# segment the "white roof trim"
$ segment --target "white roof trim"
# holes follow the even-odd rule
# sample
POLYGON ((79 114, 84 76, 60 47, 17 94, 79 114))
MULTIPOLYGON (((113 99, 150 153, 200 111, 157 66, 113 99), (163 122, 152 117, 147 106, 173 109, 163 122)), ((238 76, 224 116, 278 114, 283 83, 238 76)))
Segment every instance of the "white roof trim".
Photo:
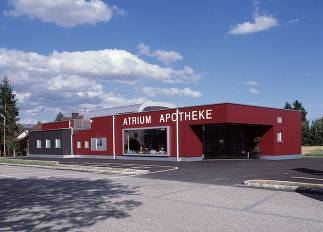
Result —
POLYGON ((102 109, 89 111, 90 112, 85 113, 83 120, 89 120, 92 118, 98 117, 109 116, 127 113, 132 113, 143 112, 143 110, 147 107, 155 107, 168 108, 172 108, 176 107, 172 104, 161 102, 155 102, 149 101, 144 103, 131 105, 113 107, 111 108, 102 109))

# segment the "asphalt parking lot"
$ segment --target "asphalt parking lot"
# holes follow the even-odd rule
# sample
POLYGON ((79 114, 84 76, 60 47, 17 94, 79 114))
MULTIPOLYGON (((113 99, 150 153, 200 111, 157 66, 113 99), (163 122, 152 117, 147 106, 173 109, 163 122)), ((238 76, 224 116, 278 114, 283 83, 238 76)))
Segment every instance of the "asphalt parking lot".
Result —
MULTIPOLYGON (((104 174, 64 170, 46 169, 42 168, 0 165, 0 231, 141 231, 266 231, 323 231, 323 195, 277 191, 211 184, 193 181, 168 180, 166 177, 157 179, 155 175, 162 175, 166 173, 181 174, 176 173, 178 169, 144 175, 104 174)), ((190 173, 187 168, 186 174, 190 173)))
POLYGON ((179 181, 208 184, 214 184, 230 186, 235 185, 241 185, 246 180, 255 179, 276 180, 297 182, 319 184, 323 184, 323 159, 319 158, 302 158, 303 159, 273 161, 267 160, 207 160, 195 162, 173 162, 130 160, 115 160, 93 159, 42 159, 45 160, 54 160, 58 161, 62 164, 69 164, 85 166, 108 167, 130 168, 144 170, 149 170, 149 174, 137 177, 142 178, 147 178, 179 181))

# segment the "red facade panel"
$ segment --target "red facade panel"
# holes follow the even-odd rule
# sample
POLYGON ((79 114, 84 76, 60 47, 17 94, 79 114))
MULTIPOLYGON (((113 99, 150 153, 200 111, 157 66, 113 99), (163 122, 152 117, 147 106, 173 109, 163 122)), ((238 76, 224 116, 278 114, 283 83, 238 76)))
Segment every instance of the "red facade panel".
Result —
POLYGON ((55 122, 42 124, 42 130, 49 130, 58 129, 65 128, 69 128, 69 123, 71 122, 67 121, 63 121, 61 122, 55 122))

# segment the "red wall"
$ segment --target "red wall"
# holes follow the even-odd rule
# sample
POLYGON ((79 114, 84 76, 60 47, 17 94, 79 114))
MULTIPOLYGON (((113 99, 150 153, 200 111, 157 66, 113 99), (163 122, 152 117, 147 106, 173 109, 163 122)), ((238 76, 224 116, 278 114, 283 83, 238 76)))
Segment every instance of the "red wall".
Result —
MULTIPOLYGON (((201 127, 195 125, 226 123, 248 124, 255 125, 265 125, 267 129, 263 133, 260 147, 263 155, 278 155, 301 154, 301 113, 294 111, 276 109, 234 104, 219 104, 213 105, 179 108, 179 122, 179 152, 181 157, 198 157, 202 156, 203 147, 202 140, 203 133, 201 127), (278 131, 282 131, 282 138, 283 142, 277 142, 276 136, 278 131), (277 117, 282 117, 282 123, 277 123, 277 117), (190 117, 187 116, 190 111, 190 117), (185 112, 187 117, 185 118, 185 112)), ((171 118, 176 119, 176 109, 165 110, 115 116, 115 133, 116 155, 123 155, 122 138, 122 129, 152 127, 168 126, 169 130, 169 149, 171 158, 176 156, 176 122, 171 120, 171 118), (141 124, 139 117, 151 116, 151 123, 141 124), (132 123, 135 116, 136 124, 132 123), (160 119, 163 114, 164 121, 160 119), (171 116, 166 121, 167 116, 171 116), (127 123, 124 125, 125 119, 127 123)), ((113 119, 112 115, 107 117, 93 118, 90 130, 84 130, 74 131, 74 155, 113 155, 113 134, 112 129, 113 119), (91 139, 96 137, 106 137, 107 141, 107 151, 91 151, 91 139), (82 148, 76 148, 76 141, 81 141, 82 148), (84 144, 85 140, 89 141, 89 148, 85 149, 84 144)), ((42 125, 44 130, 68 127, 68 122, 60 122, 42 125)))
POLYGON ((60 129, 61 128, 69 128, 69 121, 64 121, 60 122, 55 122, 42 124, 42 130, 60 129))

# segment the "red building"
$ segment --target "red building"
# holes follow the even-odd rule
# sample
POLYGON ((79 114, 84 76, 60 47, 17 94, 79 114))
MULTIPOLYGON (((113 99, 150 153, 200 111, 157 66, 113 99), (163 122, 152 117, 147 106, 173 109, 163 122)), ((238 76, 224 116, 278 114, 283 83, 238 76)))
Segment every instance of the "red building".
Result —
POLYGON ((252 158, 256 144, 253 140, 257 137, 261 138, 259 145, 261 152, 260 158, 273 160, 301 158, 301 113, 297 111, 269 108, 227 103, 179 108, 169 108, 165 105, 147 103, 142 104, 91 111, 84 115, 83 120, 75 120, 43 124, 41 131, 31 132, 30 137, 30 157, 69 157, 92 158, 123 159, 150 159, 182 161, 194 161, 209 158, 252 158))

